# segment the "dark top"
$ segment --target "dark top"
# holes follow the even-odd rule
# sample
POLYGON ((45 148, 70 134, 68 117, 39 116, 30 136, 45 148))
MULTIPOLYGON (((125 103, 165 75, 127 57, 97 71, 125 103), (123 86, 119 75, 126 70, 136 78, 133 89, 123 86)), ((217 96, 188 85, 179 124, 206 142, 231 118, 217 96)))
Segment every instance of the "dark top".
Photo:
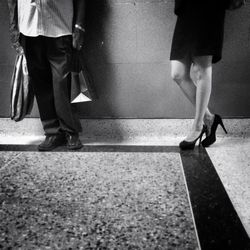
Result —
POLYGON ((217 9, 227 9, 229 5, 230 1, 231 0, 175 0, 175 9, 174 11, 176 15, 180 15, 181 13, 185 11, 186 8, 197 9, 208 9, 212 10, 217 9))
POLYGON ((175 0, 175 14, 178 15, 177 21, 173 37, 170 60, 180 60, 187 57, 192 59, 193 57, 211 55, 213 56, 213 63, 217 62, 221 59, 222 55, 224 28, 225 9, 226 9, 230 0, 175 0))

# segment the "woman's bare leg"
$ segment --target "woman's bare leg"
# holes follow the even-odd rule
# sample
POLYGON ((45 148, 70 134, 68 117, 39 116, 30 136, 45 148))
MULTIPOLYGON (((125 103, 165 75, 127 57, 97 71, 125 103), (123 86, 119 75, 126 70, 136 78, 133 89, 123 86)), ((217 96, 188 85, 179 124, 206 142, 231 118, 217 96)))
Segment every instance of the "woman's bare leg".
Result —
MULTIPOLYGON (((196 103, 196 83, 191 79, 190 74, 190 70, 192 66, 192 62, 187 59, 184 59, 180 60, 175 60, 171 61, 171 74, 173 79, 178 85, 181 89, 182 91, 189 100, 195 107, 196 103)), ((211 120, 211 117, 213 117, 213 115, 207 107, 205 114, 205 119, 211 120)))
POLYGON ((212 117, 210 118, 211 120, 213 115, 209 112, 208 107, 209 102, 211 94, 212 86, 212 56, 199 56, 201 57, 197 57, 193 58, 193 63, 191 69, 191 77, 192 81, 196 84, 196 103, 195 107, 196 107, 195 117, 193 125, 193 132, 191 132, 187 139, 187 140, 191 140, 197 138, 197 132, 202 130, 204 119, 204 118, 207 119, 207 117, 212 117))
MULTIPOLYGON (((197 94, 198 90, 196 86, 199 82, 200 81, 196 81, 197 79, 196 75, 197 75, 198 66, 197 65, 192 63, 191 60, 185 59, 181 59, 183 60, 179 60, 171 61, 171 73, 172 77, 174 80, 179 86, 185 95, 196 108, 196 104, 197 100, 195 99, 199 99, 198 101, 200 104, 200 98, 197 98, 197 94), (190 73, 191 68, 192 70, 192 76, 196 76, 191 78, 190 73)), ((197 119, 195 119, 194 125, 192 130, 190 134, 187 136, 186 140, 191 140, 189 141, 196 139, 199 135, 203 126, 203 122, 201 126, 196 122, 199 120, 200 113, 201 109, 199 108, 197 109, 199 110, 196 114, 197 119), (198 129, 197 127, 198 124, 198 129)), ((203 117, 206 123, 209 121, 213 120, 213 115, 206 106, 205 112, 205 116, 204 114, 203 117)))

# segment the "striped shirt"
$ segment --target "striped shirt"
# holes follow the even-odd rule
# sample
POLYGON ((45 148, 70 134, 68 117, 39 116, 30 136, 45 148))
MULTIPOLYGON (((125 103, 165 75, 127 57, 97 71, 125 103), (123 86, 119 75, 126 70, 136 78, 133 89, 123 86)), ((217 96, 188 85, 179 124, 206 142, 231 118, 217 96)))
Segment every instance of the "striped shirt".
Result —
POLYGON ((27 36, 35 37, 39 35, 49 37, 58 37, 72 34, 73 20, 73 0, 18 0, 18 26, 20 33, 21 33, 27 36))

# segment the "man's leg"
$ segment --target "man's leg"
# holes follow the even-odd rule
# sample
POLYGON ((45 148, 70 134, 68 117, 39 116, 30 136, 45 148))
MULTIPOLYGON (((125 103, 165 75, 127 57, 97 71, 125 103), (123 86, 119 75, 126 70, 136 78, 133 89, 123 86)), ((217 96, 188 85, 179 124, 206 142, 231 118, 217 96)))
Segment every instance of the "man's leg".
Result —
POLYGON ((70 61, 72 53, 72 36, 63 36, 58 38, 46 38, 47 49, 47 56, 49 60, 52 74, 53 84, 54 99, 56 112, 60 125, 61 130, 68 135, 74 135, 77 141, 78 139, 78 133, 81 132, 81 125, 79 120, 71 105, 70 100, 70 76, 69 72, 70 68, 70 61))
POLYGON ((40 116, 43 126, 46 135, 53 134, 58 134, 60 131, 60 125, 56 113, 55 109, 53 92, 52 77, 50 66, 48 61, 46 57, 46 45, 44 42, 43 37, 30 37, 22 36, 21 43, 24 48, 30 78, 35 94, 38 105, 40 116))

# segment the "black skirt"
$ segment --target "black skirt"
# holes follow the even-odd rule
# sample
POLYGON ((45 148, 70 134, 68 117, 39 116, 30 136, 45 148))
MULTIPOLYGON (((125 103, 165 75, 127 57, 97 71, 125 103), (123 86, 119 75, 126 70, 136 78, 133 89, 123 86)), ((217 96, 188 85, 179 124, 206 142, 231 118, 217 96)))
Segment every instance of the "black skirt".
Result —
POLYGON ((171 51, 170 60, 180 60, 186 58, 191 58, 198 56, 207 56, 209 55, 214 56, 212 62, 215 63, 221 60, 222 56, 223 39, 224 35, 224 30, 225 8, 219 8, 215 11, 207 9, 193 9, 187 8, 184 12, 179 15, 178 16, 174 33, 172 42, 172 46, 171 51))

